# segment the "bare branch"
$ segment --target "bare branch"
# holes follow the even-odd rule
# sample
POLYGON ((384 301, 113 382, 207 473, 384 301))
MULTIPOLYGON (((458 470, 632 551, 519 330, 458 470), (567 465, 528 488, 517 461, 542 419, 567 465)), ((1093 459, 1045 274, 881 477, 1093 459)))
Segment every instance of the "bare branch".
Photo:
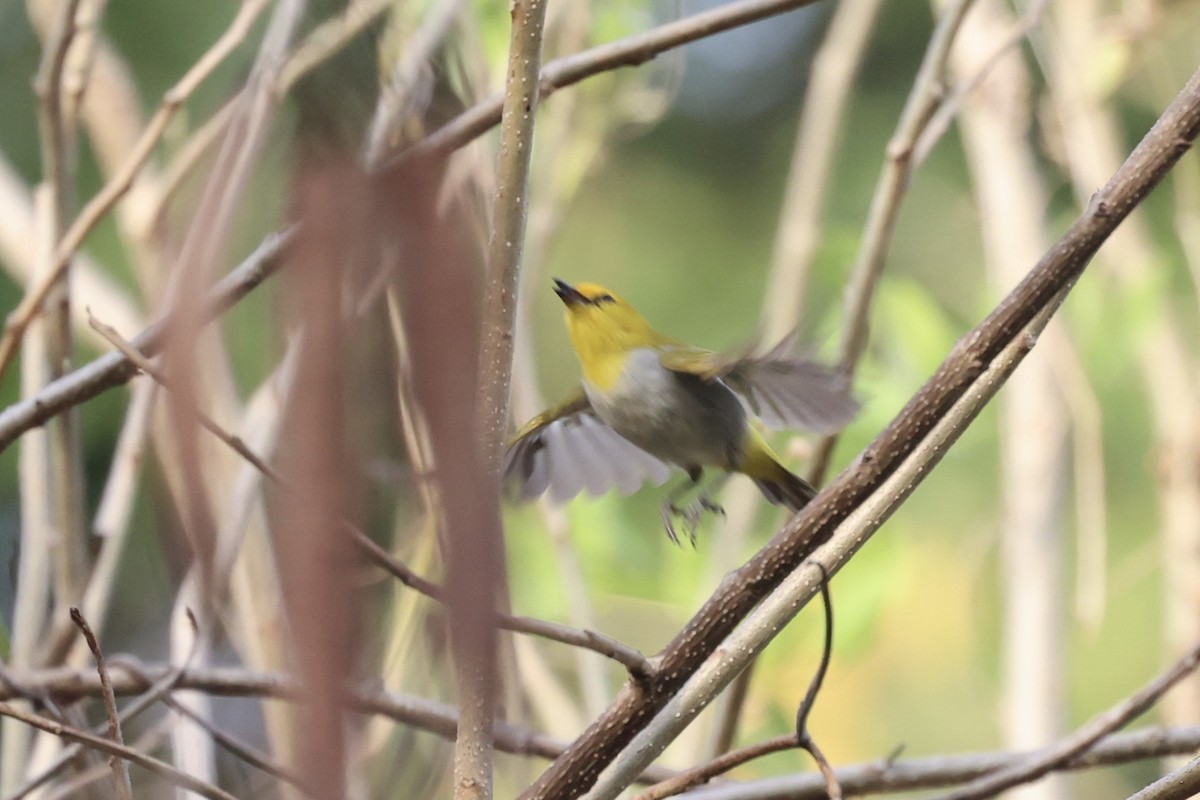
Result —
MULTIPOLYGON (((89 310, 89 325, 130 361, 139 370, 149 376, 165 389, 172 389, 166 377, 158 367, 126 340, 112 327, 94 317, 89 310)), ((198 409, 194 409, 197 423, 214 435, 241 457, 250 463, 263 474, 275 482, 283 484, 283 480, 275 471, 250 449, 240 437, 231 433, 206 414, 198 409)))
MULTIPOLYGON (((113 658, 109 662, 112 687, 117 696, 134 694, 170 684, 171 688, 190 689, 228 697, 264 697, 294 701, 301 697, 300 685, 284 675, 249 671, 241 668, 177 668, 166 665, 143 664, 129 657, 113 658)), ((990 752, 897 761, 892 759, 838 768, 838 781, 849 795, 950 785, 1028 760, 1033 753, 990 752)), ((1090 750, 1062 765, 1066 769, 1081 769, 1193 752, 1200 747, 1200 725, 1164 729, 1155 727, 1109 736, 1090 750)), ((381 715, 446 738, 453 738, 457 715, 452 707, 422 698, 374 689, 350 689, 347 702, 357 713, 381 715)), ((757 784, 737 782, 693 790, 686 795, 697 800, 815 800, 824 796, 825 784, 819 775, 809 774, 772 779, 755 791, 757 784)), ((64 703, 100 695, 101 689, 95 670, 59 668, 14 675, 26 691, 55 698, 64 703)), ((496 728, 496 747, 504 752, 554 758, 567 744, 520 726, 501 722, 496 728)), ((655 767, 644 776, 656 783, 675 774, 655 767)), ((18 696, 10 686, 0 685, 0 701, 18 696)))
POLYGON ((127 760, 152 772, 175 786, 195 792, 211 800, 237 800, 232 795, 211 784, 196 779, 164 762, 103 738, 62 724, 42 716, 21 711, 6 703, 0 703, 0 715, 13 718, 46 732, 97 751, 127 760))
MULTIPOLYGON (((644 680, 653 674, 653 666, 640 652, 612 638, 590 630, 583 630, 534 618, 501 613, 496 616, 496 626, 506 630, 534 635, 601 654, 623 665, 635 679, 644 680)), ((363 532, 350 526, 349 530, 357 545, 371 561, 417 592, 439 603, 446 602, 445 591, 438 585, 416 574, 408 566, 381 547, 363 532)))
MULTIPOLYGON (((554 91, 601 73, 622 67, 640 65, 667 51, 708 36, 811 4, 817 0, 740 0, 660 26, 645 32, 548 62, 538 78, 538 98, 545 98, 554 91)), ((426 138, 404 151, 385 168, 413 159, 446 154, 464 146, 500 122, 504 100, 503 95, 493 95, 460 115, 426 138)))
MULTIPOLYGON (((40 425, 66 409, 84 402, 109 389, 123 384, 139 371, 122 353, 110 353, 52 382, 34 396, 12 405, 0 412, 0 451, 4 450, 26 431, 40 425)), ((225 312, 280 268, 283 262, 281 255, 293 236, 292 229, 269 234, 255 251, 213 287, 204 303, 203 317, 210 322, 225 312)), ((131 341, 131 345, 146 355, 155 355, 165 345, 170 315, 161 318, 131 341)))
POLYGON ((776 753, 798 748, 799 743, 795 732, 725 753, 698 767, 655 785, 635 796, 633 800, 658 800, 677 795, 751 761, 776 753))
MULTIPOLYGON (((837 777, 848 796, 874 795, 950 786, 1026 761, 1037 753, 990 752, 939 756, 899 761, 892 757, 873 762, 848 766, 836 770, 837 777)), ((1065 770, 1082 770, 1175 754, 1192 754, 1200 744, 1200 726, 1175 728, 1148 728, 1129 733, 1110 735, 1087 752, 1059 766, 1065 770)), ((735 781, 694 790, 684 795, 689 800, 826 800, 826 786, 821 776, 809 773, 783 776, 754 781, 735 781)))
POLYGON ((174 711, 186 717, 207 732, 220 747, 246 763, 293 787, 310 797, 318 798, 305 784, 299 774, 283 765, 275 762, 266 754, 226 733, 215 726, 210 720, 174 698, 168 695, 162 698, 164 703, 174 711))
MULTIPOLYGON (((151 684, 143 694, 127 706, 118 716, 119 722, 127 722, 167 697, 180 681, 185 672, 189 667, 196 648, 196 641, 194 637, 191 651, 186 659, 179 667, 165 670, 161 676, 151 684)), ((85 746, 81 744, 75 744, 63 749, 56 759, 39 774, 5 800, 20 800, 38 789, 76 758, 85 746)), ((114 694, 120 693, 120 689, 114 689, 109 672, 107 692, 114 694)), ((195 632, 196 622, 194 616, 188 611, 188 619, 195 632)), ((105 692, 103 680, 98 688, 105 692)))
MULTIPOLYGON (((94 657, 101 686, 107 721, 109 739, 117 745, 124 745, 115 699, 112 689, 103 653, 92 629, 78 608, 70 609, 72 620, 82 633, 94 657)), ((111 753, 109 763, 117 796, 122 800, 132 800, 133 795, 127 767, 125 761, 116 755, 111 753)))
POLYGON ((1153 706, 1165 692, 1192 673, 1200 664, 1200 644, 1196 644, 1190 652, 1136 693, 1107 711, 1095 717, 1071 735, 1026 761, 979 779, 958 790, 940 796, 937 800, 983 800, 1014 786, 1033 781, 1054 770, 1085 752, 1106 736, 1119 729, 1153 706))

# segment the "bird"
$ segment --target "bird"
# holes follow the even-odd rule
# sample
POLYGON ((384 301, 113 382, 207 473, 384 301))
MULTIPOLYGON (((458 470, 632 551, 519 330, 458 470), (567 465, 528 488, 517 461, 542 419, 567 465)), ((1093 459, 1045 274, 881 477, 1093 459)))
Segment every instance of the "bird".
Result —
MULTIPOLYGON (((832 434, 847 425, 859 411, 844 373, 811 360, 789 356, 789 338, 761 357, 745 351, 722 353, 694 347, 660 333, 633 306, 607 288, 594 283, 571 284, 554 277, 554 291, 564 304, 567 332, 582 369, 582 385, 566 401, 532 418, 509 442, 502 464, 502 478, 525 501, 549 492, 554 501, 565 502, 585 490, 596 497, 614 488, 627 496, 648 483, 661 486, 669 480, 672 466, 682 467, 690 480, 679 487, 685 491, 699 484, 706 467, 749 476, 769 501, 797 512, 817 494, 815 488, 787 468, 766 442, 755 420, 770 428, 799 428, 820 434, 832 434)), ((724 512, 704 494, 686 509, 677 506, 678 492, 672 492, 662 507, 663 524, 672 542, 680 543, 672 518, 683 516, 694 546, 698 521, 705 511, 724 512)))

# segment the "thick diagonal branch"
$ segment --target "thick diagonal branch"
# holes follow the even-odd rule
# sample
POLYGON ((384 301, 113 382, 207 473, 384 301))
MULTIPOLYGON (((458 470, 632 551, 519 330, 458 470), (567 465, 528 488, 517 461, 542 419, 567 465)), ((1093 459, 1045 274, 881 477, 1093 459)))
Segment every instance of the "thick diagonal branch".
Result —
POLYGON ((523 799, 576 797, 592 785, 601 771, 657 713, 748 612, 764 598, 881 485, 924 440, 941 417, 971 388, 975 379, 1044 307, 1048 306, 1079 277, 1103 242, 1144 198, 1191 145, 1200 130, 1200 75, 1198 71, 1109 183, 1095 195, 1090 206, 1025 278, 982 323, 960 340, 936 372, 893 421, 843 474, 747 564, 733 573, 660 655, 660 679, 648 686, 627 685, 612 704, 524 795, 523 799))

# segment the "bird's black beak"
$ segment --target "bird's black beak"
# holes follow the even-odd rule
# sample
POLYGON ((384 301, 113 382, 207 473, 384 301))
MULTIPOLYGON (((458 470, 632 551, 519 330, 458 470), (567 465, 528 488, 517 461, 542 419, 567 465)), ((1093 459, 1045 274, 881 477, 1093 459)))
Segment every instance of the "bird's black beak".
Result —
POLYGON ((554 278, 554 291, 567 306, 579 305, 588 302, 588 299, 572 286, 559 278, 554 278))

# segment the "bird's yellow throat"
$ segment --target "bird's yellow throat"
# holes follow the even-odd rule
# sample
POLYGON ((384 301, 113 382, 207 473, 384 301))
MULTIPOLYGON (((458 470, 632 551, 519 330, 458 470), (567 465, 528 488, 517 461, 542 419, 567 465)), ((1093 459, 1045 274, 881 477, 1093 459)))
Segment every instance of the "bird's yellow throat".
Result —
POLYGON ((611 391, 617 386, 625 369, 629 354, 639 348, 659 346, 672 341, 652 329, 647 320, 627 303, 599 285, 584 283, 574 287, 580 297, 576 302, 566 302, 565 318, 571 342, 581 364, 585 379, 596 389, 603 392, 611 391))

